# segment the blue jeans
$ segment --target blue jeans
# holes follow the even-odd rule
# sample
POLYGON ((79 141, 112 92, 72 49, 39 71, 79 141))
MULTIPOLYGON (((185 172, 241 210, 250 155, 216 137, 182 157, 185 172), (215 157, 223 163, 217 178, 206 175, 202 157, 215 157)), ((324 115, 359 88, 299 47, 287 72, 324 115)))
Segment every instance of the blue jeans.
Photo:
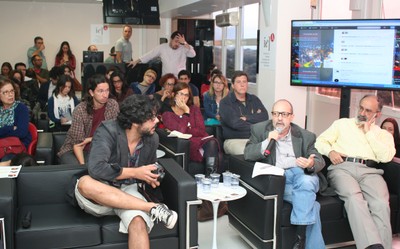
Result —
POLYGON ((316 199, 316 193, 319 189, 319 180, 317 175, 308 175, 304 173, 304 169, 298 167, 294 167, 289 169, 285 170, 286 181, 284 195, 283 199, 292 204, 293 207, 291 215, 291 224, 296 225, 307 225, 306 234, 306 249, 324 249, 325 245, 322 234, 320 216, 320 206, 316 199))

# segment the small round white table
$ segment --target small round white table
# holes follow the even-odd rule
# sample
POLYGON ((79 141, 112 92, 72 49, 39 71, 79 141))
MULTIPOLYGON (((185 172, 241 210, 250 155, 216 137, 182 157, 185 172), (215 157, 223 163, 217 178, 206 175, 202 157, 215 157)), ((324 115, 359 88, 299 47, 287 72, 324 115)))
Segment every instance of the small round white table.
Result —
POLYGON ((219 183, 219 185, 217 188, 211 187, 211 191, 208 193, 204 193, 203 188, 198 186, 197 191, 197 195, 199 199, 206 200, 211 202, 213 207, 213 244, 212 249, 217 249, 217 216, 219 203, 222 201, 230 201, 242 198, 248 193, 243 187, 239 186, 234 188, 231 186, 228 187, 223 185, 223 183, 219 183))

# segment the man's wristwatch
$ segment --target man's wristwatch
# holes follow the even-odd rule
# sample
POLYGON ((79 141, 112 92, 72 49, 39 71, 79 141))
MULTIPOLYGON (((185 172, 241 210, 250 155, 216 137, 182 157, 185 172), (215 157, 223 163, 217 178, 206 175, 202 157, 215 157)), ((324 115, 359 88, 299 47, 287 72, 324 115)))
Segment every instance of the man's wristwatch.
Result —
POLYGON ((311 174, 315 172, 315 167, 313 166, 310 168, 306 168, 306 173, 311 174))

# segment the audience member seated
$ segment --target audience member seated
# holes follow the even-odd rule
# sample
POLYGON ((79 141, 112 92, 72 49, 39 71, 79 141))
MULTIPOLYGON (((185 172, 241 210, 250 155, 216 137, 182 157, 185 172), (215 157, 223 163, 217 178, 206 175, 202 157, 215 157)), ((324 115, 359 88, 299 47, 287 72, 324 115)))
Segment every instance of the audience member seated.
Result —
POLYGON ((205 132, 204 120, 199 107, 195 106, 193 103, 193 97, 188 84, 180 82, 174 86, 172 94, 173 98, 171 101, 171 107, 161 115, 163 123, 167 129, 173 131, 175 130, 187 134, 191 134, 190 143, 190 160, 198 162, 204 162, 206 169, 206 175, 216 171, 217 171, 219 162, 219 149, 217 140, 215 138, 211 137, 205 139, 203 138, 210 136, 205 132))
POLYGON ((50 70, 49 75, 50 80, 47 82, 41 85, 39 90, 38 99, 40 106, 41 111, 43 111, 47 112, 47 106, 49 98, 51 97, 55 88, 56 88, 57 82, 60 76, 63 75, 63 71, 61 71, 61 67, 55 66, 50 70))
POLYGON ((132 82, 130 85, 130 86, 135 94, 150 95, 154 94, 155 90, 155 84, 153 84, 155 81, 157 77, 157 73, 154 69, 150 68, 145 71, 142 82, 132 82))
POLYGON ((48 101, 48 116, 50 120, 49 125, 52 131, 67 131, 71 125, 72 119, 72 114, 75 108, 79 103, 74 90, 72 83, 72 78, 67 75, 61 75, 58 81, 55 89, 52 95, 48 101))
POLYGON ((155 188, 162 184, 158 174, 153 172, 158 168, 154 164, 157 158, 156 153, 158 145, 158 138, 154 129, 158 120, 155 115, 157 112, 156 101, 150 99, 146 96, 132 95, 121 104, 121 112, 116 120, 110 120, 102 123, 94 135, 88 168, 89 175, 84 175, 76 182, 75 197, 79 206, 86 212, 97 217, 101 216, 116 215, 120 218, 119 232, 128 234, 128 248, 150 248, 148 233, 152 230, 154 223, 162 222, 168 229, 172 229, 176 224, 178 217, 177 213, 169 209, 165 204, 149 200, 140 190, 142 184, 147 183, 148 188, 157 190, 161 194, 161 188, 155 188))
POLYGON ((38 165, 33 156, 23 152, 22 153, 16 154, 12 159, 5 161, 0 162, 0 166, 20 166, 20 165, 24 167, 31 166, 38 166, 38 165))
POLYGON ((400 158, 400 138, 399 127, 397 121, 393 118, 387 118, 382 122, 381 127, 381 128, 386 130, 393 135, 396 151, 395 157, 400 158))
POLYGON ((200 89, 200 94, 202 98, 204 94, 204 93, 209 91, 211 80, 214 74, 222 74, 222 73, 217 67, 215 64, 211 64, 208 69, 207 73, 208 74, 203 77, 200 89), (215 72, 215 73, 212 72, 216 71, 215 72))
POLYGON ((73 86, 75 91, 82 91, 83 88, 81 84, 78 80, 73 73, 73 72, 70 66, 68 65, 62 65, 61 68, 61 72, 64 72, 64 74, 70 76, 72 78, 73 82, 73 86))
POLYGON ((95 52, 99 51, 98 50, 97 46, 92 44, 93 45, 89 45, 87 49, 87 51, 95 52))
POLYGON ((20 93, 21 89, 21 86, 24 81, 24 77, 22 72, 19 70, 13 70, 10 72, 10 76, 9 78, 15 86, 17 92, 20 93))
POLYGON ((25 63, 21 62, 17 62, 16 64, 15 62, 14 69, 15 70, 20 70, 22 73, 24 77, 24 80, 27 81, 28 81, 32 79, 28 77, 26 75, 27 68, 25 63))
POLYGON ((158 100, 161 105, 160 113, 164 112, 164 110, 170 106, 170 101, 172 97, 172 93, 174 86, 177 82, 178 81, 176 77, 171 73, 167 73, 160 78, 159 83, 162 89, 154 94, 154 98, 158 100))
POLYGON ((97 127, 102 121, 116 118, 119 112, 119 104, 114 100, 109 98, 109 85, 104 75, 95 75, 89 79, 88 86, 88 91, 84 99, 75 109, 72 116, 72 123, 63 145, 57 155, 61 164, 84 164, 88 157, 87 156, 89 152, 91 139, 97 127))
POLYGON ((316 139, 315 146, 320 153, 328 157, 332 163, 328 168, 328 180, 344 204, 357 248, 379 249, 392 248, 392 233, 390 219, 389 194, 387 185, 382 176, 384 171, 375 167, 381 162, 386 163, 392 160, 396 152, 392 135, 375 124, 377 118, 381 117, 382 101, 375 95, 365 95, 358 104, 358 112, 356 118, 342 118, 336 121, 316 139))
POLYGON ((217 74, 212 77, 211 82, 211 86, 208 92, 204 93, 204 117, 206 125, 211 125, 220 124, 220 118, 219 111, 220 101, 225 97, 226 97, 229 91, 226 78, 222 74, 217 74))
POLYGON ((178 81, 189 85, 192 93, 193 99, 193 104, 198 107, 200 108, 199 89, 192 83, 191 82, 191 73, 187 70, 181 70, 178 74, 178 81))
POLYGON ((113 46, 110 50, 109 57, 106 58, 104 62, 105 63, 116 63, 116 59, 115 46, 113 46))
POLYGON ((71 75, 75 78, 76 61, 76 57, 75 56, 72 52, 69 44, 67 41, 63 41, 60 46, 60 48, 55 58, 55 66, 61 66, 65 65, 69 66, 69 67, 71 71, 71 75))
POLYGON ((10 74, 12 70, 12 67, 10 63, 8 62, 4 62, 1 67, 1 75, 6 76, 4 77, 10 78, 10 74))
POLYGON ((24 91, 24 94, 27 94, 26 88, 26 82, 24 82, 24 78, 23 73, 19 70, 12 70, 10 74, 11 78, 11 82, 14 84, 15 92, 15 100, 21 101, 28 109, 29 115, 32 119, 32 110, 31 110, 29 101, 26 100, 26 98, 22 98, 21 95, 21 91, 24 91))
MULTIPOLYGON (((21 102, 16 100, 15 97, 16 92, 14 84, 12 83, 10 79, 4 77, 0 79, 0 134, 0 138, 17 137, 26 149, 29 145, 32 139, 31 135, 28 129, 29 123, 29 111, 27 107, 21 102)), ((0 158, 3 161, 9 160, 16 155, 13 154, 9 154, 1 158, 0 158)))
POLYGON ((110 98, 114 98, 118 103, 120 106, 124 99, 133 94, 133 91, 126 82, 123 73, 119 71, 116 71, 111 74, 110 79, 110 87, 111 91, 110 94, 110 98))
POLYGON ((221 100, 219 112, 221 120, 221 125, 223 130, 224 146, 224 150, 226 154, 238 155, 243 154, 245 146, 250 136, 250 127, 251 125, 259 122, 268 120, 269 117, 266 109, 258 97, 254 95, 247 93, 248 87, 248 77, 246 73, 242 71, 237 71, 233 73, 232 82, 232 89, 226 97, 221 100))
POLYGON ((49 72, 47 69, 43 69, 42 67, 43 59, 38 55, 34 55, 31 60, 33 61, 31 61, 33 65, 33 69, 36 75, 36 79, 38 80, 40 84, 46 83, 49 79, 49 72))

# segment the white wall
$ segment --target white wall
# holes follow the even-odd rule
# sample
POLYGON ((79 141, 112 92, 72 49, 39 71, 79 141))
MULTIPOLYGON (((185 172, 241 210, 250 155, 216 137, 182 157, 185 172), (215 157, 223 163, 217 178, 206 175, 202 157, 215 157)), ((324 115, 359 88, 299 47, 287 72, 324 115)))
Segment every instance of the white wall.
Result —
POLYGON ((307 105, 307 88, 301 87, 291 87, 289 83, 290 79, 290 23, 292 19, 309 19, 311 11, 309 6, 310 0, 298 0, 294 1, 290 0, 267 0, 261 2, 269 13, 260 12, 260 46, 263 46, 263 41, 273 33, 276 39, 271 43, 271 50, 272 57, 271 66, 267 67, 260 64, 259 73, 257 81, 257 94, 269 112, 271 111, 272 105, 276 100, 284 98, 289 100, 293 104, 295 116, 293 122, 303 127, 305 126, 305 121, 307 105), (269 22, 266 26, 265 19, 267 14, 269 22))
MULTIPOLYGON (((90 24, 103 24, 102 8, 102 4, 56 3, 24 2, 0 1, 0 30, 1 34, 0 45, 0 63, 7 61, 13 65, 17 62, 21 62, 27 63, 27 58, 26 53, 28 48, 33 46, 33 40, 35 36, 42 36, 46 47, 45 54, 49 69, 54 65, 55 56, 62 41, 67 40, 70 44, 71 48, 77 59, 77 68, 75 72, 80 80, 80 64, 82 60, 82 51, 86 50, 90 42, 90 24)), ((135 58, 159 44, 159 37, 169 37, 171 31, 168 20, 162 20, 161 26, 133 26, 133 34, 131 41, 133 44, 133 57, 135 58)), ((121 25, 109 25, 110 31, 110 43, 103 45, 97 45, 98 49, 104 52, 106 59, 111 48, 122 33, 121 25)))

